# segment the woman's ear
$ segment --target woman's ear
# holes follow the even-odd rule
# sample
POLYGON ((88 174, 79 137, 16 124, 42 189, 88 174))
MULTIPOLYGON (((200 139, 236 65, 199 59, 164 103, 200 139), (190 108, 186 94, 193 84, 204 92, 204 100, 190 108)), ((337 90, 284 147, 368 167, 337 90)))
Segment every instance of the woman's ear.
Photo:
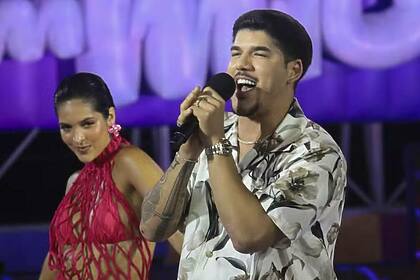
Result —
POLYGON ((109 127, 116 123, 115 107, 114 109, 114 107, 110 107, 108 112, 108 116, 107 123, 109 127))
POLYGON ((287 63, 288 78, 287 83, 290 84, 296 84, 297 81, 301 78, 303 71, 303 65, 301 59, 297 59, 287 63))

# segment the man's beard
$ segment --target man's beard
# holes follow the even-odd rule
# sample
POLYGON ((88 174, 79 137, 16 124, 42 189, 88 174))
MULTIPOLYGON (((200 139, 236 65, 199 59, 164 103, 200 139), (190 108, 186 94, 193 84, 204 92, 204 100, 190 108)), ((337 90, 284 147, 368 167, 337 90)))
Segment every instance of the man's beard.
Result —
POLYGON ((239 116, 248 117, 254 116, 258 110, 258 104, 255 104, 251 106, 253 107, 245 108, 240 108, 240 106, 236 106, 236 108, 232 107, 233 112, 239 116))

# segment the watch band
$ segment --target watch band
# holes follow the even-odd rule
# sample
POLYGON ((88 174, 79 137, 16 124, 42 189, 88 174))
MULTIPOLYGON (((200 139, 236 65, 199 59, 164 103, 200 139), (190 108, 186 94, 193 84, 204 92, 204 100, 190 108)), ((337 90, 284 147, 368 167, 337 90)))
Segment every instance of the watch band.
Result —
POLYGON ((228 139, 224 138, 222 138, 219 142, 209 147, 205 148, 205 152, 208 157, 210 156, 211 157, 215 155, 230 155, 232 152, 232 146, 228 139))

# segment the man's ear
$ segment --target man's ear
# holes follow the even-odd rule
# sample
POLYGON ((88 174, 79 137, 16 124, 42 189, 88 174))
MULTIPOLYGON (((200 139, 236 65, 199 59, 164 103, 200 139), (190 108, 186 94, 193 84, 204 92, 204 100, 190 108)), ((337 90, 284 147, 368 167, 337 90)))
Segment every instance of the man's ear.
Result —
POLYGON ((116 120, 115 109, 114 107, 110 107, 108 112, 108 116, 107 123, 109 127, 113 125, 114 123, 115 125, 116 120))
POLYGON ((287 63, 288 80, 287 81, 288 84, 296 84, 296 83, 301 77, 303 73, 303 65, 301 59, 297 59, 287 63))

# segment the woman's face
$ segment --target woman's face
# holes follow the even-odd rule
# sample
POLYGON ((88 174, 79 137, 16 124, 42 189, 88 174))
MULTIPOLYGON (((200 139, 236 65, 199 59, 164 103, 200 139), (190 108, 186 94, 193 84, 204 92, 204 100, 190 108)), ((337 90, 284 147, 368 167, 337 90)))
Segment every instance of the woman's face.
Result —
POLYGON ((102 114, 94 110, 90 103, 81 99, 73 99, 64 102, 58 105, 57 110, 61 137, 63 141, 75 154, 81 162, 87 163, 95 159, 106 147, 110 141, 110 136, 107 129, 114 123, 115 117, 115 112, 113 108, 110 109, 110 114, 107 121, 102 114))

